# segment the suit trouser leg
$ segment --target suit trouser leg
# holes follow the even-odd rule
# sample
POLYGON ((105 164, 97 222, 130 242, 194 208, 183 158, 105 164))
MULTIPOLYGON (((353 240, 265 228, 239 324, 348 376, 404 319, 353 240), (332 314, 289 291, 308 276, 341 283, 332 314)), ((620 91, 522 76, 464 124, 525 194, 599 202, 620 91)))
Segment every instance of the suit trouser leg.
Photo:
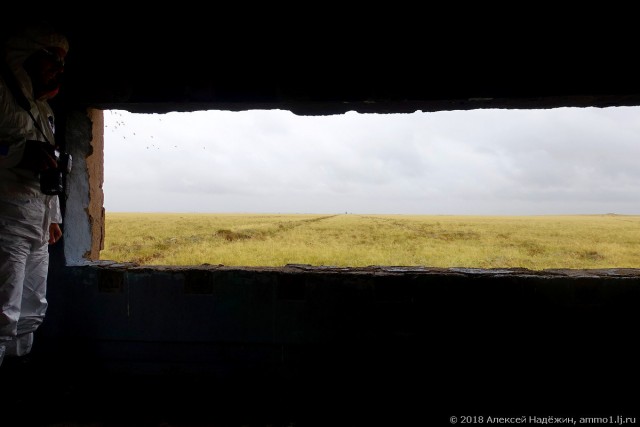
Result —
POLYGON ((15 236, 4 236, 0 235, 0 352, 4 356, 9 353, 7 346, 11 346, 17 335, 17 328, 21 310, 23 286, 26 272, 27 258, 28 260, 31 244, 27 239, 19 238, 15 236))
POLYGON ((30 254, 27 260, 26 271, 22 294, 22 301, 20 315, 17 326, 17 334, 15 355, 20 356, 28 354, 31 350, 33 342, 33 334, 36 330, 43 322, 48 305, 46 297, 47 282, 49 259, 48 244, 44 244, 34 249, 30 254))

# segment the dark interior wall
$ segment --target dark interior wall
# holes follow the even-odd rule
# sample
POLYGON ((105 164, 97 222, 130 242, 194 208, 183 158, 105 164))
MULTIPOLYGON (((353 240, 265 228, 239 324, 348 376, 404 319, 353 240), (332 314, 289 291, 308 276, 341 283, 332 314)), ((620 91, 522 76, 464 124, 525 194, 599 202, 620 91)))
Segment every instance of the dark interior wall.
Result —
MULTIPOLYGON (((530 416, 602 416, 631 415, 637 408, 640 351, 635 340, 640 291, 640 273, 636 270, 576 271, 552 271, 403 268, 381 267, 348 270, 305 266, 242 269, 225 267, 174 268, 97 265, 65 268, 55 274, 50 312, 41 339, 50 341, 47 358, 62 372, 70 362, 81 372, 87 364, 108 374, 150 375, 165 378, 197 378, 213 390, 216 385, 243 384, 247 405, 251 405, 250 390, 260 390, 261 401, 306 411, 301 420, 325 421, 325 416, 345 425, 370 425, 383 419, 393 423, 444 421, 453 415, 530 416), (348 423, 354 415, 359 422, 348 423)), ((194 395, 185 390, 170 395, 194 395)))

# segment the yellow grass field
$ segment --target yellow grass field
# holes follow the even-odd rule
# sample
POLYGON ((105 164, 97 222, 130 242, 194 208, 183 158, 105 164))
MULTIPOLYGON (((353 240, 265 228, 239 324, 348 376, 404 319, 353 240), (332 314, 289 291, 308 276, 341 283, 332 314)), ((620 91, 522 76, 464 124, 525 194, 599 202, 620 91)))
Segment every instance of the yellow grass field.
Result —
POLYGON ((640 268, 640 216, 616 215, 524 216, 465 216, 369 215, 347 214, 328 215, 312 214, 264 214, 106 213, 105 247, 101 254, 101 260, 137 263, 141 265, 168 265, 283 266, 287 264, 308 264, 316 266, 360 267, 367 266, 396 266, 502 268, 520 267, 535 270, 566 268, 573 269, 640 268))

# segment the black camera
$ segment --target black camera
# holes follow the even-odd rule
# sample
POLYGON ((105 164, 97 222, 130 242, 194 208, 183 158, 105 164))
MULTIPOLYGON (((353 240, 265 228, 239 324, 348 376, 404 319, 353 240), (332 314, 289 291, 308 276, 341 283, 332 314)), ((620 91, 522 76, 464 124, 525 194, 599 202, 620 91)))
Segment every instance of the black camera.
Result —
POLYGON ((49 195, 59 195, 64 194, 64 189, 65 177, 71 170, 72 160, 72 156, 65 152, 60 152, 57 148, 54 152, 54 156, 57 162, 57 168, 50 168, 40 173, 40 188, 42 193, 49 195))

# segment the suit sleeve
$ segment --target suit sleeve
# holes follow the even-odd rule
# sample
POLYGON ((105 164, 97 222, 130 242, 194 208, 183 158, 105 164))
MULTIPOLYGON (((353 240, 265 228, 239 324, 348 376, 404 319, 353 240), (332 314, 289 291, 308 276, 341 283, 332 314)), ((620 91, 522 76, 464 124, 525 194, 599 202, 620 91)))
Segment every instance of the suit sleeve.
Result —
POLYGON ((17 108, 12 96, 4 85, 4 83, 0 78, 0 168, 3 169, 13 168, 20 162, 24 149, 26 139, 24 130, 28 125, 29 116, 22 110, 17 108))
POLYGON ((61 224, 62 222, 62 218, 60 206, 59 197, 57 196, 50 196, 49 198, 48 205, 49 209, 48 210, 50 223, 54 223, 61 224))

